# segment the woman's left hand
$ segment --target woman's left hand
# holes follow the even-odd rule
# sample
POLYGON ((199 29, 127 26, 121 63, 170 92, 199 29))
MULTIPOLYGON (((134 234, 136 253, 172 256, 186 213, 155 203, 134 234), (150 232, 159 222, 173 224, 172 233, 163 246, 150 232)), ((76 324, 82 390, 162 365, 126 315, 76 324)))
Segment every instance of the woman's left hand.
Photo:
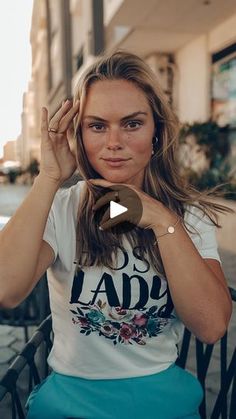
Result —
POLYGON ((99 227, 100 229, 105 230, 114 226, 121 222, 128 221, 142 228, 154 228, 162 225, 161 219, 163 216, 166 220, 167 215, 171 220, 176 219, 175 215, 159 201, 151 197, 134 185, 126 184, 115 184, 105 180, 106 179, 91 179, 87 180, 94 185, 101 186, 112 189, 112 191, 107 193, 97 200, 96 204, 93 206, 93 210, 97 210, 107 204, 112 200, 115 200, 115 191, 119 191, 119 204, 127 208, 127 211, 113 218, 110 218, 110 209, 106 210, 99 227), (135 194, 138 199, 133 199, 135 194), (140 200, 140 206, 138 201, 138 200, 140 200))

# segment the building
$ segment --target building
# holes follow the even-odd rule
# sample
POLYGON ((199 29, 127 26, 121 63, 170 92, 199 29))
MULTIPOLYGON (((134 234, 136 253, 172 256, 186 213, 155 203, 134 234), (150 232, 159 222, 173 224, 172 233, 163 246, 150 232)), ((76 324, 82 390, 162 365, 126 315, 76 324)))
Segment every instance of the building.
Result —
POLYGON ((7 141, 3 147, 3 158, 4 162, 8 161, 17 162, 18 160, 17 146, 17 142, 14 140, 10 140, 12 141, 7 141))
MULTIPOLYGON (((35 0, 32 21, 31 39, 33 59, 32 77, 35 97, 35 127, 39 127, 40 107, 47 103, 51 117, 65 99, 72 96, 79 76, 84 69, 100 52, 117 48, 127 49, 143 57, 157 74, 160 82, 181 122, 207 121, 211 116, 221 125, 228 124, 230 128, 232 145, 236 140, 236 78, 235 74, 236 58, 236 0, 227 0, 222 8, 222 0, 147 0, 144 5, 143 0, 59 0, 35 0)), ((39 131, 34 139, 39 138, 39 131)), ((232 152, 236 154, 233 147, 232 152)))
POLYGON ((34 82, 30 81, 28 87, 28 91, 24 93, 23 98, 23 108, 21 116, 21 133, 17 141, 19 153, 22 169, 26 169, 27 167, 33 159, 40 160, 40 136, 38 126, 36 123, 35 112, 35 92, 33 88, 33 83, 34 82))
POLYGON ((26 169, 32 160, 36 159, 40 162, 40 141, 41 137, 40 132, 40 128, 41 110, 42 106, 48 106, 48 52, 47 19, 46 2, 43 0, 41 1, 34 1, 32 16, 30 39, 32 52, 32 68, 31 79, 28 84, 28 89, 23 96, 23 106, 21 118, 21 133, 18 139, 18 146, 20 159, 23 169, 26 169))

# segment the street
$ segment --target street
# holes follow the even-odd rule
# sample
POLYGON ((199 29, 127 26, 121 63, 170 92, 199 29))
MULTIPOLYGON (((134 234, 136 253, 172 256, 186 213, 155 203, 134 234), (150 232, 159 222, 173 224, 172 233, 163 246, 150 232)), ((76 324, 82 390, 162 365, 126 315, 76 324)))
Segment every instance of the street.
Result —
POLYGON ((2 184, 4 185, 0 185, 0 216, 9 216, 13 215, 15 211, 22 201, 27 194, 30 189, 30 186, 25 185, 11 184, 2 184))

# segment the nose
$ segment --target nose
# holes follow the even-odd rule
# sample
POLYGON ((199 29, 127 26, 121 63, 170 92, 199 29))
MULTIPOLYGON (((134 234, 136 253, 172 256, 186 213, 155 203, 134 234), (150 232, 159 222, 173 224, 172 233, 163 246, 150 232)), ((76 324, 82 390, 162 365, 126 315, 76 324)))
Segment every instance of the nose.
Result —
POLYGON ((107 148, 110 149, 117 149, 122 148, 122 140, 121 135, 118 129, 111 129, 108 133, 106 144, 107 148))

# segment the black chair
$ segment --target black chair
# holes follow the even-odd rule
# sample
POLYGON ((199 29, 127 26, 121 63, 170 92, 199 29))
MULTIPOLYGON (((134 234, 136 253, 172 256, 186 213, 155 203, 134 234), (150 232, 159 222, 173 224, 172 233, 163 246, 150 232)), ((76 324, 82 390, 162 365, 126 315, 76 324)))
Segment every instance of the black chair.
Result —
MULTIPOLYGON (((229 363, 227 359, 229 349, 228 340, 228 331, 221 340, 214 345, 203 344, 197 339, 185 328, 184 335, 176 364, 183 368, 187 367, 189 357, 194 346, 196 347, 196 351, 194 355, 196 362, 196 373, 203 387, 205 396, 200 408, 201 419, 236 419, 236 354, 235 341, 233 344, 233 349, 229 363), (207 390, 206 386, 213 353, 217 348, 220 352, 219 359, 219 369, 216 370, 217 376, 216 380, 220 387, 213 406, 209 407, 207 404, 207 390)), ((0 381, 0 418, 1 416, 1 405, 4 401, 5 397, 10 396, 9 408, 11 411, 11 419, 25 419, 25 410, 24 405, 27 398, 33 387, 29 380, 28 391, 24 403, 19 393, 19 381, 26 367, 30 369, 34 384, 35 385, 39 384, 50 372, 47 364, 47 357, 51 349, 53 340, 52 323, 51 315, 49 315, 35 332, 29 341, 8 369, 3 377, 0 381), (37 355, 42 345, 44 350, 40 354, 39 363, 36 362, 37 355)), ((232 300, 236 302, 236 291, 230 288, 232 300)))
POLYGON ((13 309, 0 309, 0 325, 5 325, 17 327, 22 327, 24 330, 24 336, 25 344, 29 339, 28 327, 32 326, 39 326, 46 317, 50 312, 49 297, 47 281, 47 276, 46 271, 45 273, 30 294, 20 305, 13 309))
POLYGON ((51 313, 35 331, 30 339, 9 367, 0 381, 0 417, 5 419, 4 413, 1 416, 1 409, 3 413, 7 408, 10 413, 9 418, 16 419, 25 419, 26 415, 25 408, 25 404, 28 397, 34 386, 40 383, 51 372, 47 362, 47 358, 52 347, 53 337, 51 313), (23 391, 19 384, 20 379, 24 372, 26 368, 29 377, 28 382, 27 391, 23 391))
MULTIPOLYGON (((229 348, 228 341, 228 337, 229 331, 224 335, 220 341, 215 344, 204 344, 196 338, 192 336, 190 331, 185 328, 182 344, 176 364, 183 368, 188 368, 188 358, 192 355, 194 355, 195 361, 195 371, 204 391, 204 398, 201 404, 199 411, 202 418, 221 419, 236 419, 236 353, 235 340, 233 343, 233 347, 229 348), (214 402, 212 406, 208 406, 208 401, 209 391, 207 387, 210 374, 216 375, 216 385, 218 387, 214 402), (218 356, 219 367, 215 372, 212 365, 213 355, 218 356)), ((229 288, 231 295, 232 301, 236 302, 236 291, 230 287, 229 288)), ((216 357, 215 358, 214 365, 216 361, 216 357)))

